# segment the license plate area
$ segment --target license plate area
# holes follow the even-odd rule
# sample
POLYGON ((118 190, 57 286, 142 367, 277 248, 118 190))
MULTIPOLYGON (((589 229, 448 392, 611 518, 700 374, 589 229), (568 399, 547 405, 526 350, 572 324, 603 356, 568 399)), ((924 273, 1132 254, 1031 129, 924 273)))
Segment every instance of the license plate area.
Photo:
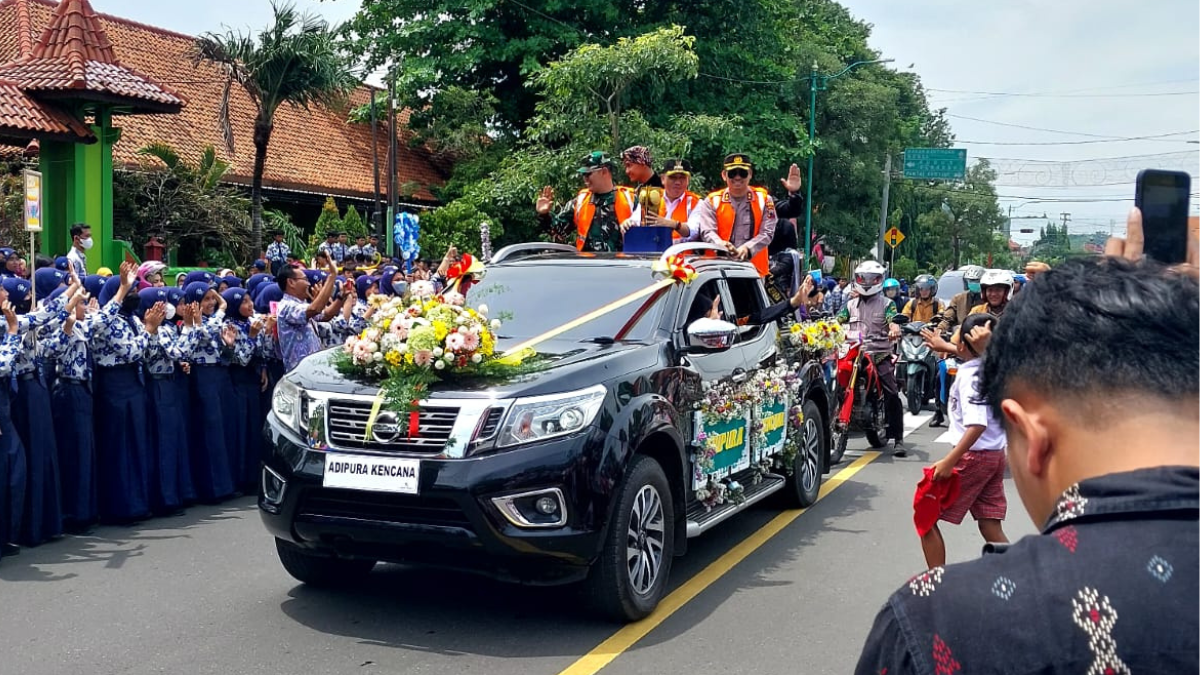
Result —
POLYGON ((326 453, 325 469, 322 483, 324 487, 379 492, 386 492, 416 495, 419 487, 421 460, 413 458, 408 458, 336 453, 326 453))

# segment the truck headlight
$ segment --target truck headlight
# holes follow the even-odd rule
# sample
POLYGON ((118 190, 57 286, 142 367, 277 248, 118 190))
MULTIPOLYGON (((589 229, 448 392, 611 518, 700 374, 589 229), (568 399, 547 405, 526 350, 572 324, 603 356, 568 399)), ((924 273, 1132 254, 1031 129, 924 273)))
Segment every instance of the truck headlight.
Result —
POLYGON ((288 428, 295 431, 301 428, 300 419, 302 402, 300 386, 285 378, 279 381, 275 387, 272 398, 272 410, 281 423, 288 428))
POLYGON ((607 392, 603 385, 597 385, 583 390, 550 395, 517 399, 511 407, 498 435, 498 447, 504 447, 538 441, 579 432, 591 424, 601 408, 607 392))

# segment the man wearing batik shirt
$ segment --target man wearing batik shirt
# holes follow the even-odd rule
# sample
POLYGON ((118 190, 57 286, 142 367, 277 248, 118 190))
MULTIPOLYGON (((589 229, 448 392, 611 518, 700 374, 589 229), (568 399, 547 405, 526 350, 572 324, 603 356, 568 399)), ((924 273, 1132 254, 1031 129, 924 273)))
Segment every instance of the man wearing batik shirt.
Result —
POLYGON ((327 271, 328 275, 313 301, 308 302, 309 280, 304 271, 292 266, 285 267, 277 277, 277 283, 284 296, 277 307, 277 326, 279 347, 284 363, 285 371, 290 372, 304 358, 323 349, 321 340, 314 325, 314 319, 327 309, 337 281, 337 271, 331 261, 327 271))
POLYGON ((557 214, 552 214, 554 195, 552 188, 548 186, 543 189, 536 203, 538 218, 548 225, 555 240, 572 242, 579 251, 598 252, 619 252, 624 246, 619 224, 640 213, 634 193, 631 189, 614 185, 612 174, 613 162, 604 152, 596 151, 586 155, 577 173, 584 179, 585 187, 557 214))
POLYGON ((1200 671, 1200 632, 1198 516, 1200 512, 1200 414, 1200 302, 1193 249, 1185 270, 1169 270, 1141 258, 1141 222, 1136 210, 1128 225, 1129 242, 1110 240, 1107 258, 1075 259, 1042 274, 1009 305, 985 351, 980 393, 1006 427, 1010 472, 1024 506, 1042 532, 1011 545, 988 545, 995 552, 972 562, 934 568, 916 577, 891 597, 878 616, 858 665, 859 674, 956 673, 1195 673, 1200 671))

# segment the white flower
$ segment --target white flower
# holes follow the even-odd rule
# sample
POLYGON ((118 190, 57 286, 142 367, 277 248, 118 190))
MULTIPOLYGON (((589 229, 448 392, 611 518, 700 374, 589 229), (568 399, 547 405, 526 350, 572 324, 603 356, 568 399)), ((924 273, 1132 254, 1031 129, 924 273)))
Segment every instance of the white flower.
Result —
POLYGON ((379 345, 374 342, 369 342, 366 349, 370 352, 375 353, 379 351, 379 345))
POLYGON ((402 342, 396 346, 396 351, 401 354, 407 353, 409 348, 406 342, 402 342))
POLYGON ((488 312, 488 304, 480 304, 476 309, 477 313, 482 316, 486 316, 488 312))
POLYGON ((499 319, 494 319, 490 321, 490 326, 493 331, 497 331, 501 328, 501 323, 499 319))
POLYGON ((366 339, 372 342, 378 341, 380 335, 378 330, 374 328, 366 330, 366 339))
POLYGON ((443 355, 444 351, 441 347, 436 347, 432 350, 433 352, 433 356, 436 357, 440 357, 443 355))
POLYGON ((441 370, 445 368, 446 364, 443 360, 437 360, 433 362, 433 367, 438 370, 441 370))
POLYGON ((454 353, 450 352, 446 352, 443 358, 448 363, 453 363, 456 357, 454 353))
POLYGON ((383 360, 384 356, 385 355, 381 352, 375 351, 377 352, 374 352, 372 357, 374 361, 378 362, 383 360))
POLYGON ((457 332, 464 335, 468 333, 469 329, 465 326, 460 326, 457 330, 457 332))
POLYGON ((477 364, 481 363, 482 359, 482 358, 481 354, 477 353, 476 353, 472 355, 471 360, 473 363, 477 364))

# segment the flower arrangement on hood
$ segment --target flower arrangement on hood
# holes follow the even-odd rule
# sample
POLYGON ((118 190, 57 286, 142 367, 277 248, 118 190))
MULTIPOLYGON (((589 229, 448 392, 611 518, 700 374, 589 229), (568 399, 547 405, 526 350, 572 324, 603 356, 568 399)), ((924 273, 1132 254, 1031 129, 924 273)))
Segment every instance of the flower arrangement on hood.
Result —
POLYGON ((389 409, 415 411, 420 400, 426 397, 428 387, 439 381, 457 378, 503 378, 531 370, 531 366, 517 359, 504 357, 496 353, 496 332, 500 327, 500 320, 488 318, 488 307, 482 304, 475 308, 468 307, 463 296, 455 291, 436 295, 431 286, 415 281, 404 298, 374 294, 367 301, 375 310, 364 330, 348 338, 334 357, 334 364, 343 372, 381 380, 381 391, 389 409))

